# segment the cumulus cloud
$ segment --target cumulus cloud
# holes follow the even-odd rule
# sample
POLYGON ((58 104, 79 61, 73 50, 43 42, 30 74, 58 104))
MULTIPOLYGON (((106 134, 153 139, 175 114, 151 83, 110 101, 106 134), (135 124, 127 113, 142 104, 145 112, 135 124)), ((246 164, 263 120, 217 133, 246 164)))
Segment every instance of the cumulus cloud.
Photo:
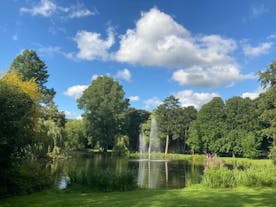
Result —
POLYGON ((193 34, 182 25, 178 23, 169 15, 153 7, 150 11, 142 13, 140 18, 136 23, 135 28, 127 30, 125 34, 121 35, 118 50, 111 52, 111 47, 115 44, 115 39, 112 30, 108 29, 108 37, 105 39, 100 36, 102 34, 85 31, 81 31, 77 33, 75 39, 79 50, 77 54, 77 58, 88 60, 111 60, 133 64, 148 66, 161 67, 177 69, 173 74, 172 79, 176 81, 180 84, 186 84, 203 87, 216 87, 222 85, 235 83, 249 76, 241 74, 239 66, 232 56, 232 52, 236 50, 237 46, 236 41, 230 38, 226 38, 216 34, 205 35, 201 34, 193 34))
POLYGON ((265 54, 267 54, 271 48, 273 44, 272 42, 263 42, 256 46, 253 46, 247 43, 246 42, 243 46, 243 51, 245 55, 251 57, 255 57, 265 54))
POLYGON ((131 96, 127 98, 131 101, 129 102, 135 102, 140 100, 139 96, 131 96))
POLYGON ((197 109, 201 109, 199 108, 204 104, 208 102, 213 98, 215 97, 219 97, 220 96, 216 93, 202 93, 194 92, 191 90, 182 90, 184 91, 180 91, 174 94, 176 98, 178 98, 181 104, 181 106, 185 107, 189 106, 193 106, 197 109))
POLYGON ((214 87, 227 84, 232 84, 230 83, 240 81, 247 78, 249 78, 252 76, 247 76, 241 75, 236 65, 228 64, 224 64, 226 65, 216 65, 204 67, 205 66, 194 66, 186 69, 182 69, 178 70, 173 73, 172 78, 173 80, 178 82, 181 85, 187 85, 203 87, 214 87))
POLYGON ((105 60, 109 59, 110 56, 108 51, 111 48, 115 41, 112 29, 108 29, 108 36, 106 40, 105 40, 101 38, 101 34, 85 31, 80 31, 76 34, 75 39, 79 51, 77 54, 77 58, 87 60, 94 60, 96 59, 105 60))
POLYGON ((145 109, 151 110, 151 109, 155 108, 161 104, 162 104, 162 102, 158 97, 154 97, 149 99, 148 99, 144 101, 145 109))
POLYGON ((150 66, 157 66, 173 68, 178 67, 189 67, 196 64, 208 64, 221 63, 226 61, 228 62, 233 59, 228 54, 236 48, 236 44, 234 40, 224 38, 218 35, 194 36, 184 27, 176 22, 172 17, 160 11, 155 7, 148 12, 142 13, 141 17, 136 24, 136 28, 127 30, 126 34, 122 35, 120 43, 120 47, 115 56, 116 60, 136 64, 140 64, 150 66))
POLYGON ((76 85, 69 87, 64 93, 64 95, 71 97, 75 99, 77 99, 81 97, 83 93, 83 91, 87 89, 88 87, 88 85, 76 85))
POLYGON ((130 71, 126 68, 122 70, 119 70, 115 76, 117 78, 122 79, 128 81, 132 80, 131 79, 131 75, 130 71))
POLYGON ((194 35, 183 26, 179 24, 170 16, 160 11, 155 7, 148 12, 142 13, 141 18, 138 20, 134 29, 129 29, 125 34, 121 36, 120 47, 118 51, 114 54, 113 58, 118 61, 149 66, 155 66, 171 68, 177 68, 178 70, 174 72, 172 79, 182 84, 187 84, 195 86, 203 86, 212 87, 231 83, 242 80, 245 76, 241 74, 238 66, 231 54, 237 47, 236 42, 232 39, 223 37, 219 35, 194 35))
POLYGON ((253 100, 257 98, 258 98, 261 93, 265 92, 265 90, 263 88, 259 87, 258 89, 253 92, 246 92, 241 95, 242 98, 249 98, 253 100))
POLYGON ((40 2, 32 7, 29 8, 25 7, 20 8, 20 12, 23 13, 28 13, 32 15, 33 16, 38 16, 49 17, 54 15, 55 14, 61 15, 62 17, 75 18, 79 18, 94 15, 97 13, 86 8, 83 4, 79 3, 75 5, 72 5, 68 7, 64 7, 57 4, 50 0, 41 0, 40 2))

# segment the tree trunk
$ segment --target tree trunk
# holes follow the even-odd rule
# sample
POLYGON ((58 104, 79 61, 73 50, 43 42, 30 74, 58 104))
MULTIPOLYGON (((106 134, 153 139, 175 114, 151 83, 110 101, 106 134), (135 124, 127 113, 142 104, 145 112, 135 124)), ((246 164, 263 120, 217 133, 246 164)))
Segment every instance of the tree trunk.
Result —
POLYGON ((165 158, 166 158, 168 151, 169 138, 169 134, 168 133, 166 139, 165 152, 165 158))

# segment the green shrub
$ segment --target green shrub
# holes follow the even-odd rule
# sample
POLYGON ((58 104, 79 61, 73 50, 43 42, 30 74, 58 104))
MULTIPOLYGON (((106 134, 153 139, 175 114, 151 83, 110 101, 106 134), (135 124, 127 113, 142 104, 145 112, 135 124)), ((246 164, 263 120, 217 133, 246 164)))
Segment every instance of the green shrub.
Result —
POLYGON ((121 136, 117 137, 116 143, 113 148, 113 154, 117 156, 129 156, 129 152, 128 148, 129 142, 129 138, 126 136, 121 136))
POLYGON ((53 185, 54 181, 49 171, 45 168, 43 164, 39 163, 39 161, 34 161, 26 160, 19 163, 13 164, 9 172, 8 186, 9 190, 8 191, 13 194, 21 194, 32 193, 38 191, 40 191, 53 185))
POLYGON ((99 170, 89 173, 85 173, 84 171, 80 171, 78 172, 72 171, 68 173, 68 177, 70 178, 70 185, 78 184, 89 188, 90 189, 102 191, 106 192, 111 191, 123 191, 135 189, 137 185, 136 179, 133 173, 129 171, 127 171, 120 173, 116 173, 112 171, 108 170, 99 170))

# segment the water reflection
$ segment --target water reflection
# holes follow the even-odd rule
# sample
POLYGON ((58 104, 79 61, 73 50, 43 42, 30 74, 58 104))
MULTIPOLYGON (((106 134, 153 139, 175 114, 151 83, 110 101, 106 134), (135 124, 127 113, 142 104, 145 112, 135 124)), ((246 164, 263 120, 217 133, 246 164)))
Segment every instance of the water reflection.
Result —
POLYGON ((187 161, 183 160, 175 161, 153 160, 150 161, 146 160, 132 160, 113 157, 109 155, 96 154, 92 156, 75 156, 71 159, 61 160, 54 161, 51 165, 52 175, 55 177, 57 185, 60 189, 66 188, 68 180, 69 182, 68 173, 71 171, 81 172, 81 171, 89 173, 101 169, 106 169, 120 173, 129 170, 133 172, 137 177, 137 182, 140 187, 145 188, 165 188, 169 189, 182 188, 190 184, 199 183, 204 169, 203 165, 197 165, 187 161))

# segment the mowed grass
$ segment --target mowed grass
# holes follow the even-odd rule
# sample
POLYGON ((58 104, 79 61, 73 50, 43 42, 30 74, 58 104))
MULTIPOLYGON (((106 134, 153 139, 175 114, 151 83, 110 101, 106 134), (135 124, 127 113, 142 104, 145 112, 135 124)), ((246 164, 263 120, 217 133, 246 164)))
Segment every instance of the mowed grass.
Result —
POLYGON ((257 207, 276 207, 276 188, 244 188, 242 187, 230 189, 215 189, 205 188, 200 185, 177 190, 139 190, 124 192, 112 192, 108 193, 94 192, 82 192, 79 190, 61 191, 53 190, 36 193, 29 195, 19 196, 2 199, 0 201, 0 206, 3 207, 88 207, 92 206, 109 207, 131 207, 173 207, 177 206, 182 207, 257 207))

